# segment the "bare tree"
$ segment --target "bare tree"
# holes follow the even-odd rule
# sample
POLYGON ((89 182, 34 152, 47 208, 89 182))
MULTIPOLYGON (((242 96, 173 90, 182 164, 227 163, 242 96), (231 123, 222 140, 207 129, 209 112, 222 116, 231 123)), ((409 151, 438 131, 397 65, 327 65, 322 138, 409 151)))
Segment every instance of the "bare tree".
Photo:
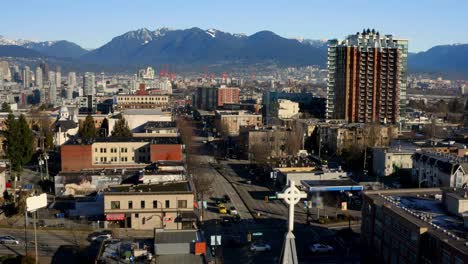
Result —
POLYGON ((255 143, 250 146, 250 152, 253 157, 253 159, 256 163, 260 165, 264 165, 268 164, 268 159, 270 156, 270 151, 268 145, 270 144, 265 144, 255 143))
MULTIPOLYGON (((194 137, 194 130, 192 121, 184 118, 179 118, 177 121, 177 126, 182 140, 185 146, 185 159, 186 163, 187 171, 190 176, 189 180, 192 182, 196 196, 199 201, 203 201, 206 196, 211 194, 212 190, 213 176, 203 173, 196 169, 199 163, 195 154, 194 137)), ((203 218, 203 204, 201 207, 201 214, 203 218)))

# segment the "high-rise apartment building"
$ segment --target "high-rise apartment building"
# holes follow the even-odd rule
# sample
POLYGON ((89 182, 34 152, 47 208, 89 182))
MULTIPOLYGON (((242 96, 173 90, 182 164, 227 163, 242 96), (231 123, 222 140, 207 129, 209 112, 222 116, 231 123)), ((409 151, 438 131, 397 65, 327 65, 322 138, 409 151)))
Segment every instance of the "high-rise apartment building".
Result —
POLYGON ((223 85, 218 89, 218 95, 217 106, 220 107, 224 105, 225 104, 238 104, 240 101, 240 89, 237 87, 227 87, 223 85))
POLYGON ((404 112, 406 101, 407 67, 408 40, 396 39, 391 35, 381 35, 374 30, 368 30, 348 36, 345 40, 328 40, 328 70, 327 103, 326 118, 331 119, 343 119, 349 122, 370 123, 374 122, 387 123, 395 123, 399 121, 400 113, 404 112))
POLYGON ((36 67, 35 74, 35 83, 37 87, 42 88, 43 86, 43 78, 42 69, 40 67, 36 67))
POLYGON ((31 73, 30 68, 29 66, 25 66, 23 70, 22 76, 23 82, 23 87, 25 87, 25 88, 30 86, 32 78, 31 77, 31 73))
POLYGON ((57 95, 56 75, 56 72, 54 71, 49 71, 48 74, 48 79, 47 83, 48 89, 48 95, 49 103, 54 104, 56 103, 57 95))
POLYGON ((61 71, 60 67, 57 67, 57 70, 55 74, 55 81, 57 88, 60 88, 61 86, 61 71))
POLYGON ((95 77, 94 73, 88 72, 86 72, 83 77, 83 92, 85 96, 89 95, 94 96, 95 94, 95 77))
POLYGON ((43 62, 44 63, 40 63, 40 67, 42 71, 43 81, 44 81, 48 80, 49 72, 49 68, 48 64, 43 62))
POLYGON ((68 75, 68 82, 67 80, 68 86, 76 87, 77 83, 76 82, 76 73, 74 72, 69 72, 68 75))

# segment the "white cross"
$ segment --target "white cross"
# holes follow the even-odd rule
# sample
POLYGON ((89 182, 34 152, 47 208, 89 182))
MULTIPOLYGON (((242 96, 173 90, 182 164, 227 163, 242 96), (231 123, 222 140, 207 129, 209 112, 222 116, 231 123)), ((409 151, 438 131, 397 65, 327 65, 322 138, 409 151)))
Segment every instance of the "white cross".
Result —
POLYGON ((283 192, 278 194, 277 197, 281 199, 284 199, 285 201, 289 206, 288 228, 288 232, 292 232, 294 227, 294 206, 299 202, 301 198, 306 198, 307 194, 303 192, 300 191, 295 185, 294 181, 289 181, 289 186, 283 192))

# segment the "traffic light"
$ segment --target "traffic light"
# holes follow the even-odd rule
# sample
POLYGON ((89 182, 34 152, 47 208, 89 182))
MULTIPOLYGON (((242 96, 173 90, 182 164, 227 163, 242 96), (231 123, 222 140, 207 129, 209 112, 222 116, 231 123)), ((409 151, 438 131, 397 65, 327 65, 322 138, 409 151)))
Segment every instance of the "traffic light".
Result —
POLYGON ((264 201, 268 203, 269 201, 269 197, 267 196, 266 195, 264 199, 266 200, 264 201))
POLYGON ((252 241, 252 234, 249 232, 247 235, 247 241, 250 242, 252 241))

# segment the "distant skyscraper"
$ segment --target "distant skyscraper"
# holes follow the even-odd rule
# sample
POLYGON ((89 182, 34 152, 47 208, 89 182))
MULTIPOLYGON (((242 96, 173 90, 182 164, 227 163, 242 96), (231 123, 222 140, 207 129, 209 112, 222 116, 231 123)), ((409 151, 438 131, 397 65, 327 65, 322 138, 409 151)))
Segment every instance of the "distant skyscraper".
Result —
POLYGON ((76 79, 76 73, 74 72, 69 72, 68 75, 68 82, 67 80, 68 86, 75 87, 77 86, 76 79))
POLYGON ((48 79, 47 84, 48 82, 48 87, 49 103, 54 104, 56 103, 57 93, 56 76, 56 72, 54 71, 49 71, 48 75, 48 79))
POLYGON ((95 94, 95 77, 94 73, 88 72, 86 72, 83 77, 83 91, 85 96, 90 95, 94 96, 95 94))
POLYGON ((42 69, 40 67, 36 67, 35 76, 36 74, 35 79, 35 83, 37 87, 42 88, 43 86, 43 80, 42 69))
POLYGON ((378 122, 382 123, 386 122, 395 123, 399 121, 400 113, 404 112, 406 101, 407 67, 408 40, 394 39, 392 35, 381 35, 377 32, 368 30, 350 36, 341 41, 336 39, 328 41, 328 77, 326 118, 331 119, 344 119, 349 122, 360 122, 365 123, 378 122))
POLYGON ((66 99, 70 101, 73 100, 73 93, 75 89, 76 85, 76 76, 75 72, 69 72, 68 75, 68 79, 67 84, 68 84, 66 92, 66 99))
POLYGON ((11 79, 11 72, 9 67, 9 63, 6 61, 0 61, 0 75, 2 82, 5 78, 5 80, 10 81, 11 79))
POLYGON ((49 72, 49 67, 47 63, 43 62, 44 63, 40 63, 40 67, 42 71, 43 81, 43 82, 48 80, 49 72))
POLYGON ((57 70, 55 76, 56 81, 55 81, 57 89, 58 88, 62 87, 61 86, 61 72, 60 67, 57 67, 57 70))
POLYGON ((22 78, 23 80, 23 87, 25 87, 26 88, 30 86, 31 82, 31 72, 29 66, 25 66, 23 70, 22 78))

